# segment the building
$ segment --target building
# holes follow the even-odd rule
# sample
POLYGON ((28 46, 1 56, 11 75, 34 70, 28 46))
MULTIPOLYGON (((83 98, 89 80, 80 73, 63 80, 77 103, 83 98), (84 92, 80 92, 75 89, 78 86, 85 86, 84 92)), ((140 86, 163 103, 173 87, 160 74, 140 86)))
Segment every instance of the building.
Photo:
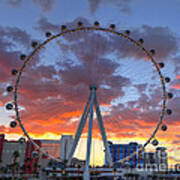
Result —
MULTIPOLYGON (((30 174, 38 172, 40 156, 40 154, 38 150, 36 150, 32 143, 29 141, 27 141, 26 144, 25 156, 24 161, 24 174, 30 174)), ((35 143, 41 147, 41 141, 39 140, 34 140, 35 143)))
MULTIPOLYGON (((38 172, 39 168, 47 167, 50 160, 48 157, 39 152, 29 140, 27 141, 23 138, 18 139, 20 140, 14 141, 10 141, 5 139, 5 135, 1 133, 0 138, 0 167, 4 166, 4 167, 12 165, 14 163, 14 159, 23 172, 25 174, 32 174, 38 172)), ((35 139, 34 142, 45 152, 57 158, 61 158, 61 160, 67 160, 73 141, 72 135, 62 135, 61 140, 57 140, 35 139)))
POLYGON ((156 153, 154 152, 145 152, 143 158, 144 156, 144 160, 143 167, 145 169, 156 169, 157 168, 156 157, 156 153))
POLYGON ((9 166, 13 164, 16 159, 16 163, 18 163, 20 167, 21 166, 24 164, 24 160, 26 151, 26 143, 20 142, 22 141, 9 141, 4 138, 4 135, 0 135, 0 156, 1 162, 3 166, 9 166))
MULTIPOLYGON (((60 150, 60 140, 47 140, 43 139, 42 141, 42 139, 40 140, 41 144, 41 149, 45 152, 54 157, 59 158, 60 150)), ((42 168, 47 167, 51 161, 47 156, 41 154, 40 157, 39 162, 39 166, 40 164, 42 168)))
POLYGON ((24 164, 24 160, 26 151, 26 143, 20 140, 16 141, 8 140, 5 139, 5 135, 3 134, 1 134, 0 137, 0 159, 1 161, 0 166, 0 170, 7 173, 18 172, 23 172, 23 170, 22 168, 24 164))
MULTIPOLYGON (((142 147, 143 146, 133 142, 132 142, 128 144, 114 144, 110 142, 109 145, 110 151, 111 157, 112 155, 112 160, 115 166, 122 166, 127 165, 131 167, 142 168, 150 169, 159 171, 163 171, 168 169, 168 156, 165 147, 157 147, 155 152, 145 152, 144 150, 140 150, 142 147), (129 156, 130 156, 130 159, 125 161, 123 162, 125 163, 118 163, 119 161, 124 159, 129 156), (133 154, 138 151, 140 151, 134 155, 133 154)), ((107 166, 107 157, 105 154, 105 163, 107 166)))
POLYGON ((41 144, 41 147, 43 150, 44 151, 51 155, 52 155, 57 158, 58 158, 60 154, 60 150, 61 142, 60 140, 48 140, 42 139, 40 140, 41 144))
POLYGON ((81 160, 77 158, 74 157, 73 159, 72 157, 71 164, 73 167, 84 167, 85 165, 86 160, 85 162, 85 160, 81 160))
POLYGON ((72 135, 62 135, 60 142, 60 159, 65 160, 69 159, 68 158, 68 154, 69 155, 73 142, 73 138, 72 135))
MULTIPOLYGON (((34 173, 38 171, 38 168, 42 168, 47 167, 50 161, 50 159, 46 156, 41 153, 37 150, 35 148, 31 142, 29 141, 27 141, 26 155, 25 160, 25 173, 30 173, 28 174, 34 173)), ((61 141, 59 140, 51 140, 41 139, 37 139, 33 141, 45 152, 54 157, 58 158, 60 154, 61 141)))
POLYGON ((143 164, 143 168, 148 169, 159 171, 163 171, 168 169, 168 158, 167 154, 166 149, 165 147, 158 147, 155 152, 144 152, 143 158, 144 160, 143 164))
POLYGON ((180 173, 180 164, 175 164, 174 168, 176 172, 180 173))
MULTIPOLYGON (((134 167, 143 167, 143 158, 139 153, 137 154, 133 154, 136 152, 141 148, 142 148, 142 145, 137 144, 139 143, 132 142, 128 144, 117 144, 109 143, 110 153, 112 157, 112 160, 114 163, 120 161, 118 160, 122 160, 129 156, 130 156, 130 158, 126 163, 126 165, 128 161, 129 166, 134 167)), ((105 155, 105 164, 107 164, 107 155, 105 155)), ((142 154, 142 151, 141 152, 142 154)))
POLYGON ((167 156, 166 148, 164 147, 159 147, 157 148, 156 149, 156 153, 155 151, 156 157, 156 163, 159 171, 167 170, 168 168, 168 154, 167 156))
POLYGON ((5 139, 5 135, 4 134, 0 134, 0 160, 2 163, 2 158, 3 144, 5 139))

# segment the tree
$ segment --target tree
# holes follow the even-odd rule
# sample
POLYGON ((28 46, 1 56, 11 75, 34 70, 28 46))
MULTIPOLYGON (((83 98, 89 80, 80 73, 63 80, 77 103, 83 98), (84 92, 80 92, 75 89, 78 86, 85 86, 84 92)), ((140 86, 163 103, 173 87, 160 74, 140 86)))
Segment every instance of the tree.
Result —
POLYGON ((18 172, 19 168, 19 163, 17 163, 17 159, 20 155, 21 154, 17 151, 14 151, 13 154, 12 159, 13 157, 12 171, 12 175, 14 179, 15 172, 18 172))
POLYGON ((20 155, 21 154, 17 151, 14 151, 13 156, 13 157, 17 159, 20 155))

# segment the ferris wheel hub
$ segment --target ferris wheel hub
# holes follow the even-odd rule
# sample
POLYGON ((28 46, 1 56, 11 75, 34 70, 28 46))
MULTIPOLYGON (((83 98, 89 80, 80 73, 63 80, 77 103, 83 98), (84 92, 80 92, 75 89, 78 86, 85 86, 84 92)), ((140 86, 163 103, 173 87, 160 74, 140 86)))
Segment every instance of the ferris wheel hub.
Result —
POLYGON ((89 87, 90 90, 94 90, 92 89, 97 90, 97 86, 95 84, 91 84, 89 87))

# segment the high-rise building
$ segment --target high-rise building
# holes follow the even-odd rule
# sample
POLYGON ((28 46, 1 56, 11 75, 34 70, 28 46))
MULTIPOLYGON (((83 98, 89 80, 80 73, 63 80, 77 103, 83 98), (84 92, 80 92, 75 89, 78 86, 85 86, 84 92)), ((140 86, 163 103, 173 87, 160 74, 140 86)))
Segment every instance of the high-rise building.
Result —
POLYGON ((163 170, 167 170, 168 166, 168 156, 166 150, 166 148, 164 147, 160 147, 156 148, 156 153, 155 151, 156 158, 156 162, 158 169, 158 170, 163 171, 163 170))
MULTIPOLYGON (((130 156, 130 159, 126 161, 131 167, 136 167, 138 166, 142 167, 143 165, 143 157, 138 154, 140 153, 132 155, 134 154, 133 153, 137 152, 141 147, 142 149, 142 145, 137 144, 139 143, 132 142, 128 144, 117 144, 109 143, 110 153, 112 157, 112 160, 114 163, 120 161, 118 160, 122 160, 129 156, 130 156)), ((105 154, 105 164, 107 164, 107 157, 105 154)))
POLYGON ((60 142, 60 159, 65 160, 69 159, 68 158, 68 154, 69 155, 73 142, 73 138, 72 135, 62 135, 60 142))

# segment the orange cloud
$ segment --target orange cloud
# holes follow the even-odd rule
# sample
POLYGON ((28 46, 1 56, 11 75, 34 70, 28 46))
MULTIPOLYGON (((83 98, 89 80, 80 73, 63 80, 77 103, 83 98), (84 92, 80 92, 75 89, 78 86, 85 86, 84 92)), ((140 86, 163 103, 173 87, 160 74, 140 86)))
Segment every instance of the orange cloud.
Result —
MULTIPOLYGON (((110 41, 99 34, 95 34, 96 38, 92 39, 92 34, 89 34, 84 41, 78 41, 66 49, 73 49, 76 56, 80 61, 80 65, 72 64, 71 60, 65 59, 65 62, 56 66, 62 67, 58 70, 53 66, 46 66, 42 65, 38 67, 34 66, 28 66, 21 80, 20 88, 18 96, 18 102, 24 109, 20 112, 22 121, 26 129, 33 138, 58 138, 63 134, 75 134, 79 122, 78 120, 72 121, 72 118, 76 118, 81 116, 85 102, 86 102, 89 94, 89 84, 95 82, 99 85, 106 85, 105 89, 100 87, 97 92, 98 98, 101 105, 106 105, 110 110, 103 114, 103 119, 108 138, 115 140, 120 139, 125 141, 130 140, 144 141, 149 137, 156 126, 159 116, 159 111, 155 108, 161 99, 158 89, 150 92, 146 94, 147 87, 146 83, 134 86, 138 92, 139 99, 132 101, 124 102, 115 106, 111 106, 111 101, 117 98, 123 98, 125 93, 122 87, 126 87, 133 86, 129 78, 116 74, 118 70, 119 64, 104 56, 107 54, 112 53, 112 49, 118 53, 120 58, 129 58, 144 59, 144 54, 133 47, 133 49, 129 43, 126 48, 124 41, 120 40, 115 37, 110 41), (84 48, 86 43, 89 42, 88 48, 84 48), (101 60, 97 63, 93 61, 97 59, 101 60), (97 45, 102 48, 96 49, 97 45), (60 78, 61 80, 56 79, 55 76, 60 78)), ((143 26, 142 30, 136 30, 132 32, 132 36, 141 37, 146 37, 145 46, 149 49, 153 46, 158 52, 158 58, 162 59, 166 58, 177 50, 177 43, 171 32, 167 28, 143 26), (157 34, 159 38, 157 42, 157 34)), ((1 50, 0 55, 0 81, 4 83, 7 81, 11 69, 17 67, 17 62, 13 61, 18 57, 19 52, 8 52, 1 50)), ((173 105, 174 109, 172 114, 176 114, 166 121, 171 123, 172 125, 179 124, 179 111, 180 105, 175 98, 173 105)), ((21 136, 22 132, 20 128, 11 129, 8 127, 0 126, 1 133, 7 133, 10 137, 14 134, 21 136)), ((95 121, 93 125, 93 137, 100 138, 99 135, 98 123, 95 121)), ((170 87, 173 89, 180 89, 180 84, 178 83, 170 87)), ((83 134, 86 138, 88 127, 86 124, 83 134)), ((161 140, 168 141, 168 137, 164 137, 164 135, 160 134, 161 140)), ((66 41, 74 42, 74 37, 67 37, 66 41)), ((10 96, 2 96, 3 102, 7 101, 10 96)), ((24 33, 23 39, 29 42, 29 38, 24 33)), ((33 63, 35 64, 41 60, 37 56, 33 63)), ((166 134, 170 135, 173 131, 177 133, 176 129, 172 129, 166 134)), ((176 80, 180 80, 180 75, 177 75, 176 80)), ((129 63, 128 69, 130 72, 131 63, 129 63)), ((23 34, 19 31, 13 34, 23 34)), ((170 142, 171 146, 176 142, 170 142)), ((174 139, 178 142, 178 138, 174 139)), ((51 27, 56 29, 56 26, 51 27)), ((141 76, 142 80, 145 77, 141 76)), ((7 35, 11 33, 6 33, 7 35)))
POLYGON ((175 85, 171 85, 170 88, 173 89, 180 90, 180 84, 173 84, 175 85))
POLYGON ((175 79, 177 80, 180 79, 180 75, 177 75, 175 79))
POLYGON ((77 117, 78 115, 78 117, 82 115, 82 111, 75 111, 73 112, 67 112, 63 114, 62 113, 62 117, 68 118, 77 117))

